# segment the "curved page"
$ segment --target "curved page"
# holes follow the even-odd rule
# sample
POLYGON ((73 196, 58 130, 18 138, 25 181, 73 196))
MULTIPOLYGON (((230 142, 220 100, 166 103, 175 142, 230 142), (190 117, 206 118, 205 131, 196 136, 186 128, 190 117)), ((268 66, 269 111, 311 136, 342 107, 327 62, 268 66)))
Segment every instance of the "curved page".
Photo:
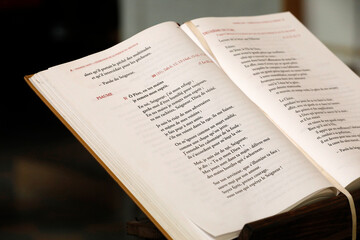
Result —
POLYGON ((165 23, 151 28, 107 50, 76 61, 51 68, 34 76, 31 81, 65 119, 97 154, 110 170, 125 186, 170 236, 175 239, 209 239, 224 236, 232 239, 246 222, 275 214, 295 204, 304 198, 331 185, 258 109, 228 78, 184 33, 175 23, 165 23))

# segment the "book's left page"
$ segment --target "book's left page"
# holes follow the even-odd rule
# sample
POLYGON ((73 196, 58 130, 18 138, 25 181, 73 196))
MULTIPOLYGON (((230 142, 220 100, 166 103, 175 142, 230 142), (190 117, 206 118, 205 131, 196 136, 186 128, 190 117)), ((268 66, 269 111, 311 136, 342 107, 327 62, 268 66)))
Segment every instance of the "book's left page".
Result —
POLYGON ((44 97, 94 153, 115 179, 119 180, 132 196, 158 225, 170 239, 233 239, 245 223, 278 213, 314 195, 319 198, 332 194, 331 185, 243 94, 213 62, 184 33, 175 23, 168 22, 153 27, 107 50, 36 74, 30 80, 40 94, 44 97))

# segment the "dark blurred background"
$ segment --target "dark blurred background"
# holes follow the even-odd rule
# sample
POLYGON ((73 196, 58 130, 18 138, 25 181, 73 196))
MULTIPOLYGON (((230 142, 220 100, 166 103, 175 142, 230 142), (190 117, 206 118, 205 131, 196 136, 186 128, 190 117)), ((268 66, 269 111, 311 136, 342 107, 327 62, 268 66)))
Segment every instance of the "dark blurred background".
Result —
POLYGON ((308 0, 232 0, 222 1, 210 0, 184 1, 166 0, 109 0, 105 1, 47 0, 0 0, 1 75, 0 160, 0 239, 48 239, 52 240, 65 239, 139 239, 126 234, 125 226, 126 222, 142 216, 141 212, 124 193, 121 189, 30 89, 22 78, 26 75, 32 74, 52 66, 91 54, 109 47, 145 28, 160 22, 171 20, 181 23, 194 18, 208 16, 227 16, 256 15, 290 10, 316 35, 347 64, 355 71, 359 70, 360 49, 359 36, 360 5, 358 0, 339 1, 333 0, 312 1, 308 0))

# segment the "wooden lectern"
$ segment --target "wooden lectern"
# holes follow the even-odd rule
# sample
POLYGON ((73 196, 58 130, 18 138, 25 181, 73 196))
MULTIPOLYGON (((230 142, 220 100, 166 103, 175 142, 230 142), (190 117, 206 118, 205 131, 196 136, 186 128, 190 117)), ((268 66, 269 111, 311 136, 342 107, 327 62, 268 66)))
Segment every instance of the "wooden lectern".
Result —
MULTIPOLYGON (((352 229, 352 219, 348 199, 342 194, 332 198, 280 214, 246 224, 240 234, 237 240, 308 240, 312 239, 321 240, 340 240, 351 239, 352 229)), ((134 235, 146 239, 166 239, 148 219, 144 220, 132 221, 127 223, 127 234, 134 235)), ((352 192, 357 212, 358 217, 360 214, 360 190, 352 192)), ((359 216, 357 222, 357 234, 359 237, 359 216)))

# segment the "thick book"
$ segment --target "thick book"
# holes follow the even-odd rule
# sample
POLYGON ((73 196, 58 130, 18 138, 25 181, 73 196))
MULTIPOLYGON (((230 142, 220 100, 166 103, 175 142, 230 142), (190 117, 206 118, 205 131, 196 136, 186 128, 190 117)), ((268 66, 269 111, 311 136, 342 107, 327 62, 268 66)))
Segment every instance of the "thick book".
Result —
POLYGON ((339 188, 351 191, 360 187, 360 79, 319 41, 289 12, 261 16, 245 17, 204 18, 193 20, 180 26, 174 22, 162 23, 147 29, 108 49, 77 60, 47 69, 26 78, 28 83, 39 96, 84 145, 165 235, 168 239, 231 239, 236 237, 246 223, 274 215, 301 206, 336 196, 339 188))

